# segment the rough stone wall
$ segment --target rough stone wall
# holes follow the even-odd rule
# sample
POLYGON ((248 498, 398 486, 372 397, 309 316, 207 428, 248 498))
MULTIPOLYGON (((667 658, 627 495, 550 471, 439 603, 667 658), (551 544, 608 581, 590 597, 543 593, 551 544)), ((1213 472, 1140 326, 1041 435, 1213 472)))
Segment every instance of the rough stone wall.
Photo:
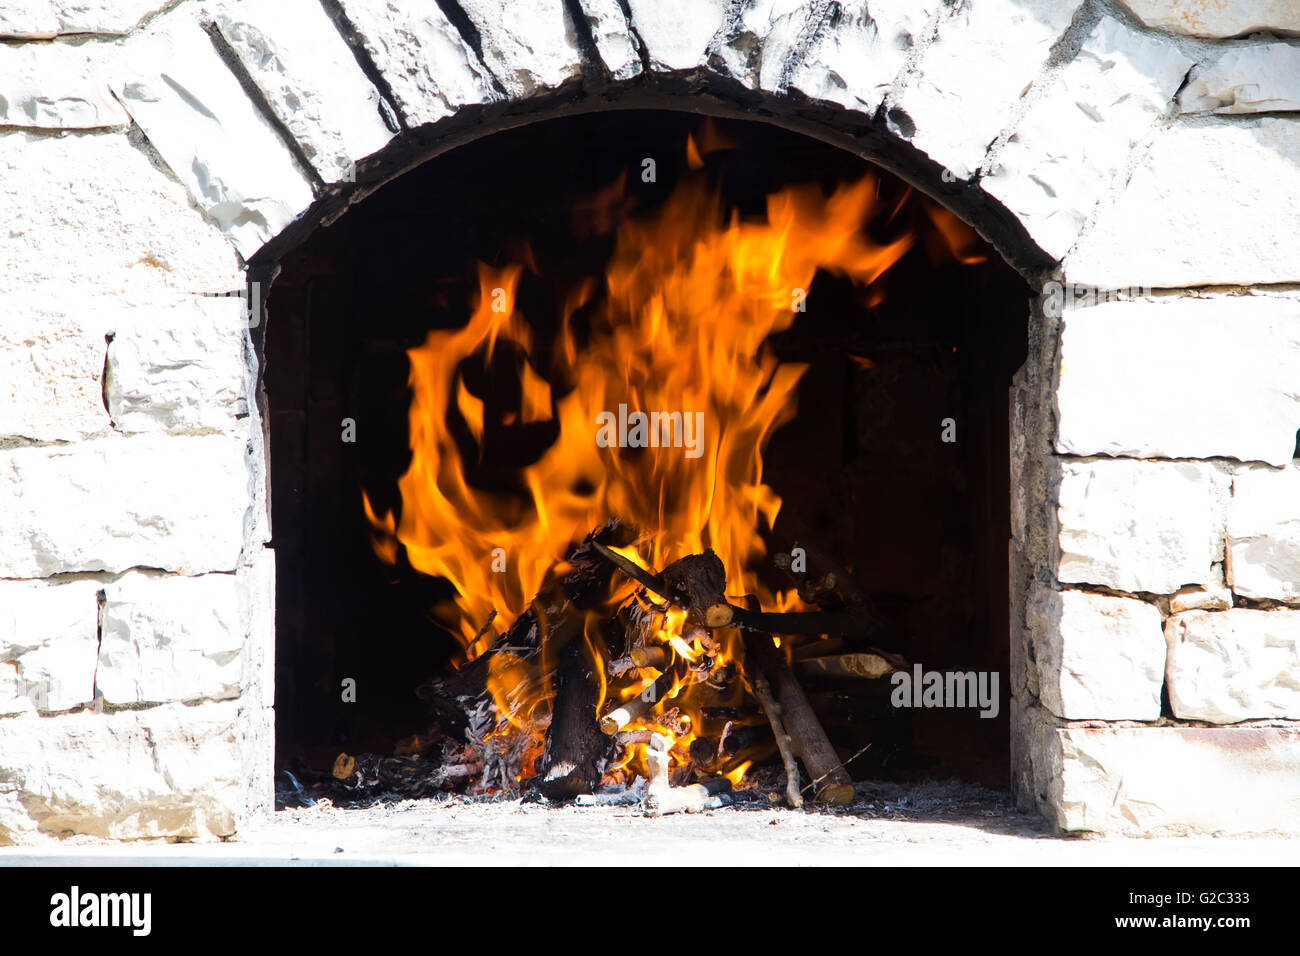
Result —
POLYGON ((270 803, 273 586, 256 363, 257 299, 278 250, 421 157, 535 112, 678 103, 766 115, 886 163, 966 216, 1040 287, 1029 360, 1015 385, 1012 576, 1015 789, 1064 829, 1109 832, 1300 829, 1300 471, 1293 461, 1300 418, 1300 70, 1300 7, 1288 0, 605 0, 6 0, 0 21, 0 655, 0 844, 36 831, 197 838, 229 835, 270 803), (1094 288, 1139 290, 1097 304, 1094 288))

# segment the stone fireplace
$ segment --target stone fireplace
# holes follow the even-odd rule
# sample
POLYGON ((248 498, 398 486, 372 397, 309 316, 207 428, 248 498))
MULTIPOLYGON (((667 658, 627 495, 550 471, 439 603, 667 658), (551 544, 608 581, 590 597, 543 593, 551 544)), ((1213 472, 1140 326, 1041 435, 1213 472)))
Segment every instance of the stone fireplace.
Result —
MULTIPOLYGON (((984 615, 1005 642, 1012 792, 1063 832, 1136 835, 1300 830, 1300 462, 1300 204, 1300 11, 1278 0, 801 0, 181 0, 19 0, 0 12, 0 178, 6 227, 0 305, 0 844, 74 832, 113 838, 227 838, 271 811, 276 748, 277 632, 303 634, 277 600, 289 547, 271 520, 295 485, 269 466, 315 460, 290 448, 310 408, 276 403, 276 296, 291 300, 311 243, 359 219, 366 197, 419 176, 434 212, 463 186, 428 172, 495 133, 639 111, 678 111, 775 127, 877 165, 971 225, 1031 291, 1006 318, 1028 336, 1009 392, 1004 486, 993 487, 1009 516, 990 523, 1007 602, 984 615)), ((303 385, 326 427, 359 417, 346 392, 303 385)))

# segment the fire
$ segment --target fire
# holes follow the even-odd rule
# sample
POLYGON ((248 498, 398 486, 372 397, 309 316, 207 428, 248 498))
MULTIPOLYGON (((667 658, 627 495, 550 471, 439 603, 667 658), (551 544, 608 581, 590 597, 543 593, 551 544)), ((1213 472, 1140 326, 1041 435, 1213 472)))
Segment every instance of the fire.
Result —
MULTIPOLYGON (((498 268, 480 264, 478 301, 463 328, 433 331, 409 355, 411 464, 399 481, 400 513, 378 515, 364 498, 378 556, 393 563, 399 542, 414 569, 450 581, 456 597, 437 611, 473 660, 529 606, 548 572, 562 566, 573 545, 612 516, 637 529, 643 538, 620 552, 644 567, 661 568, 677 558, 711 548, 721 557, 733 595, 754 594, 765 607, 784 609, 798 604, 794 592, 772 594, 754 573, 765 555, 763 532, 772 526, 782 502, 763 479, 763 451, 774 432, 796 414, 796 389, 806 367, 779 361, 768 340, 794 323, 819 269, 869 287, 912 247, 911 234, 881 243, 868 238, 863 226, 891 211, 877 209, 877 182, 869 176, 825 194, 815 185, 795 185, 769 196, 765 218, 744 221, 698 178, 688 178, 650 218, 622 218, 603 281, 585 281, 560 304, 561 321, 555 340, 539 348, 533 328, 517 307, 516 294, 528 260, 498 268), (556 438, 538 459, 520 469, 515 489, 473 487, 466 476, 496 428, 548 422, 556 438), (474 363, 514 372, 519 403, 498 424, 486 421, 487 407, 464 372, 474 363), (608 448, 596 441, 598 425, 621 408, 646 415, 655 435, 625 436, 608 448), (688 424, 699 421, 697 455, 680 442, 688 424), (474 640, 493 611, 495 632, 474 640)), ((726 700, 695 677, 702 658, 718 667, 737 662, 737 633, 691 631, 684 612, 645 605, 654 618, 654 636, 686 668, 650 712, 625 728, 667 732, 679 761, 704 723, 700 707, 726 700), (679 712, 672 728, 656 720, 675 706, 679 712)), ((490 661, 488 687, 499 712, 496 734, 541 738, 553 693, 544 672, 503 655, 490 661)), ((662 670, 641 668, 601 688, 601 702, 625 702, 653 687, 662 670)), ((965 235, 956 219, 930 214, 954 256, 965 255, 965 235)), ((629 580, 615 574, 606 610, 643 598, 629 580)), ((584 639, 603 680, 607 656, 595 622, 588 620, 584 639)), ((727 147, 708 129, 689 145, 693 168, 711 151, 727 147)), ((615 779, 641 768, 644 746, 633 744, 609 773, 615 779)), ((621 208, 622 179, 590 205, 604 217, 621 208)), ((748 758, 719 769, 739 781, 750 762, 748 758)), ((743 693, 743 680, 734 680, 731 695, 743 693)))

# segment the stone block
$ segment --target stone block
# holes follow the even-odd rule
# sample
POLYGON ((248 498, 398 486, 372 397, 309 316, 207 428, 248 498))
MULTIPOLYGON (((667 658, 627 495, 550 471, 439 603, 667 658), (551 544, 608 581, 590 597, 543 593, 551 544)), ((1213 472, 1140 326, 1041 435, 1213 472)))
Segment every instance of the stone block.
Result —
POLYGON ((1056 400, 1058 416, 1057 451, 1068 454, 1171 458, 1227 457, 1280 464, 1292 461, 1300 418, 1300 299, 1288 296, 1222 295, 1116 301, 1064 311, 1056 400))
POLYGON ((356 61, 354 55, 317 0, 245 0, 228 8, 216 18, 219 28, 278 120, 293 136, 320 177, 328 183, 355 179, 355 162, 382 149, 394 136, 382 118, 379 95, 356 61))
POLYGON ((1189 584, 1211 584, 1214 579, 1213 563, 1222 559, 1224 514, 1230 486, 1228 478, 1208 462, 1152 462, 1127 460, 1063 461, 1059 495, 1059 580, 1065 583, 1098 585, 1129 592, 1172 593, 1189 584))

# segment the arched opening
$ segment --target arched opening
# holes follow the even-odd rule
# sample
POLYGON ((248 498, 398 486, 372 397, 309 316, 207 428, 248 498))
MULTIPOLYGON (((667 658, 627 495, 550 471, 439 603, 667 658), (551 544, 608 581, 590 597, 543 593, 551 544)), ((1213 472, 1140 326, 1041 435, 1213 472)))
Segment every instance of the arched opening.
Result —
MULTIPOLYGON (((762 454, 762 481, 782 503, 775 521, 754 524, 762 559, 746 558, 770 598, 801 610, 841 610, 860 591, 884 625, 880 632, 812 635, 786 642, 794 673, 838 755, 857 780, 956 777, 1005 788, 1008 772, 1008 385, 1026 353, 1025 282, 942 207, 852 154, 766 123, 728 121, 707 124, 687 113, 627 109, 545 121, 487 136, 437 156, 391 182, 283 257, 266 309, 265 372, 270 421, 273 530, 277 562, 277 766, 362 796, 404 787, 482 729, 413 691, 483 651, 471 642, 480 627, 504 633, 511 619, 465 621, 466 598, 424 557, 411 560, 415 534, 402 531, 411 488, 401 481, 412 467, 412 357, 434 330, 460 330, 495 288, 482 283, 476 263, 519 273, 506 298, 533 339, 526 358, 518 337, 477 344, 453 369, 443 435, 471 494, 514 502, 524 527, 532 496, 523 474, 559 441, 558 409, 573 380, 552 376, 569 322, 586 322, 610 296, 608 268, 630 223, 663 222, 689 188, 746 224, 771 220, 767 197, 801 184, 823 199, 870 176, 859 235, 874 249, 900 248, 884 269, 821 268, 761 348, 777 366, 806 366, 790 396, 790 420, 774 426, 762 454), (907 674, 998 674, 995 705, 892 706, 897 682, 852 671, 875 647, 902 655, 907 674), (329 783, 338 755, 374 755, 373 771, 329 783), (521 384, 524 364, 545 382, 548 400, 529 409, 521 384), (794 545, 815 556, 804 578, 789 574, 794 545), (584 281, 591 284, 581 304, 565 310, 584 281), (381 530, 391 514, 395 537, 381 530)), ((726 735, 752 726, 756 744, 738 744, 731 770, 748 761, 747 781, 760 786, 780 776, 780 759, 743 678, 735 699, 712 715, 693 714, 686 734, 721 746, 726 735)), ((626 469, 654 472, 658 453, 686 454, 678 447, 604 449, 626 469)), ((507 543, 505 573, 536 584, 547 569, 520 543, 527 569, 507 543)), ((440 776, 422 790, 491 788, 479 770, 455 780, 440 776)), ((544 674, 537 732, 544 735, 556 695, 554 674, 544 674)), ((611 413, 628 381, 625 372, 607 364, 611 413)), ((473 561, 490 568, 497 540, 484 532, 473 561)), ((608 636, 603 666, 618 656, 619 635, 608 636)), ((631 686, 609 672, 601 694, 631 686)), ((635 535, 643 544, 662 530, 641 523, 635 535)), ((525 785, 537 767, 512 766, 525 785)))

